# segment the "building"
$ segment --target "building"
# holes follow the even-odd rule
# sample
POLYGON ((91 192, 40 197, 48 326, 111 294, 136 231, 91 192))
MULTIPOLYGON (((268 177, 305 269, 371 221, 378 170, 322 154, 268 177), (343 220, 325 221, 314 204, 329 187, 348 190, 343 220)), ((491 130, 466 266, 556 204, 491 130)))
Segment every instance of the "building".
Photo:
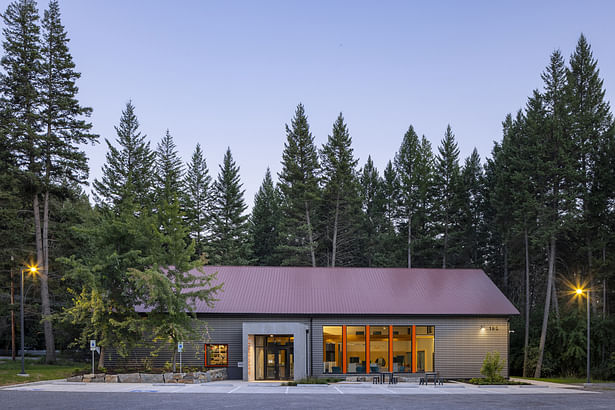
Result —
MULTIPOLYGON (((483 360, 487 352, 498 351, 506 364, 504 376, 508 376, 509 317, 520 314, 482 270, 466 269, 344 268, 222 266, 204 266, 206 274, 217 272, 217 282, 225 284, 213 308, 201 302, 196 303, 197 316, 208 325, 202 341, 184 343, 183 361, 186 366, 227 367, 229 378, 248 380, 276 380, 299 379, 306 376, 341 375, 363 375, 385 371, 413 374, 436 371, 445 378, 466 378, 479 376, 483 360)), ((170 352, 162 352, 155 360, 158 367, 170 359, 170 352)), ((135 355, 145 357, 143 351, 135 355)))

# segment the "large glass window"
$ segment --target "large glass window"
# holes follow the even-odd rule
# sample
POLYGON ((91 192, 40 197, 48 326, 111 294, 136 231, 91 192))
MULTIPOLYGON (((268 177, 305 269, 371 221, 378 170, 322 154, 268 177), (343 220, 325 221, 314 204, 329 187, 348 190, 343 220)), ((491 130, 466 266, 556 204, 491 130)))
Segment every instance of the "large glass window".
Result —
POLYGON ((411 372, 412 370, 411 364, 412 342, 412 326, 393 326, 393 372, 411 372))
POLYGON ((434 351, 434 326, 416 326, 417 362, 417 372, 430 372, 434 371, 435 354, 434 351))
POLYGON ((347 326, 347 373, 365 373, 366 348, 365 339, 365 326, 347 326))
POLYGON ((342 326, 323 326, 323 367, 325 373, 342 373, 342 361, 343 357, 342 346, 342 326))
POLYGON ((389 371, 389 326, 370 326, 370 372, 389 371))
POLYGON ((214 366, 223 367, 228 366, 228 344, 206 344, 206 366, 214 366))

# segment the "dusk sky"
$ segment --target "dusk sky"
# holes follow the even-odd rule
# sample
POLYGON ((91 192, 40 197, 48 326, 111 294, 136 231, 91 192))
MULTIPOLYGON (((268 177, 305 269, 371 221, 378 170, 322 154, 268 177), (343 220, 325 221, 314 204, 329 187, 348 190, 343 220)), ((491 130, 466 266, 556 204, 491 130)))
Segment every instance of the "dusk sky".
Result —
MULTIPOLYGON (((70 49, 82 77, 79 83, 81 104, 93 107, 93 128, 101 137, 100 144, 85 148, 90 159, 90 180, 100 177, 106 151, 105 138, 115 141, 114 128, 127 101, 133 100, 143 133, 147 134, 154 148, 168 127, 184 160, 188 160, 197 142, 202 144, 213 179, 228 145, 239 167, 249 207, 268 166, 277 175, 285 139, 284 124, 290 122, 297 103, 303 102, 318 147, 325 143, 337 115, 343 111, 361 167, 370 153, 381 173, 387 161, 393 158, 410 123, 430 140, 435 152, 449 122, 456 135, 463 160, 476 146, 483 160, 490 155, 494 140, 501 140, 501 123, 506 114, 522 108, 533 89, 542 86, 540 76, 553 50, 560 49, 568 61, 581 32, 589 39, 610 101, 615 87, 615 1, 479 1, 423 2, 295 1, 106 1, 60 0, 62 18, 71 39, 70 49)), ((47 2, 39 1, 39 9, 46 8, 47 2)))

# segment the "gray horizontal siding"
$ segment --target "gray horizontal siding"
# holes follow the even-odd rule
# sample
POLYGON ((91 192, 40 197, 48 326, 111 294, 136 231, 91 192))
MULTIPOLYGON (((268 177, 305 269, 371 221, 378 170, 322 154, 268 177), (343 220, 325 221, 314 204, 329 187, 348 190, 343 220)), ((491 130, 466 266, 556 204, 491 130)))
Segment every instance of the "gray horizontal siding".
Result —
MULTIPOLYGON (((310 374, 321 375, 323 371, 323 352, 322 325, 435 325, 435 368, 443 377, 454 378, 480 377, 480 368, 487 352, 498 351, 505 364, 503 374, 508 377, 508 322, 507 318, 489 317, 485 318, 475 317, 400 317, 388 318, 380 316, 320 316, 312 318, 311 345, 312 360, 310 374), (498 330, 479 331, 481 326, 497 326, 498 330)), ((199 340, 184 341, 183 363, 190 367, 202 367, 204 363, 203 343, 229 344, 229 374, 240 375, 241 371, 236 364, 242 360, 242 322, 298 322, 310 327, 310 317, 305 315, 206 315, 200 315, 197 325, 202 336, 199 340)), ((150 356, 151 347, 142 347, 135 349, 125 358, 120 357, 112 348, 107 350, 106 362, 108 367, 126 366, 141 366, 147 361, 151 367, 160 368, 172 360, 172 348, 168 344, 165 349, 161 349, 157 356, 150 356)), ((295 360, 304 360, 301 352, 295 352, 295 360)))

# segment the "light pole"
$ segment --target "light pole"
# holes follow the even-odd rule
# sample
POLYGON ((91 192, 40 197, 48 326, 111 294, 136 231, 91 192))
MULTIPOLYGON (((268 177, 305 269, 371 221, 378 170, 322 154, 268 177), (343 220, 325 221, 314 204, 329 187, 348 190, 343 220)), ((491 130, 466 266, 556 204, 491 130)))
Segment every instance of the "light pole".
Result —
MULTIPOLYGON (((590 370, 590 290, 588 289, 586 290, 587 296, 586 294, 587 304, 587 350, 586 365, 587 383, 591 383, 590 370)), ((582 296, 583 292, 583 289, 577 287, 576 292, 577 295, 582 296)))
POLYGON ((33 275, 38 274, 38 268, 36 265, 32 265, 25 268, 21 270, 21 278, 20 301, 20 317, 21 349, 21 372, 17 375, 26 377, 29 376, 25 371, 24 356, 25 349, 24 342, 25 333, 24 328, 24 272, 28 272, 33 275))

